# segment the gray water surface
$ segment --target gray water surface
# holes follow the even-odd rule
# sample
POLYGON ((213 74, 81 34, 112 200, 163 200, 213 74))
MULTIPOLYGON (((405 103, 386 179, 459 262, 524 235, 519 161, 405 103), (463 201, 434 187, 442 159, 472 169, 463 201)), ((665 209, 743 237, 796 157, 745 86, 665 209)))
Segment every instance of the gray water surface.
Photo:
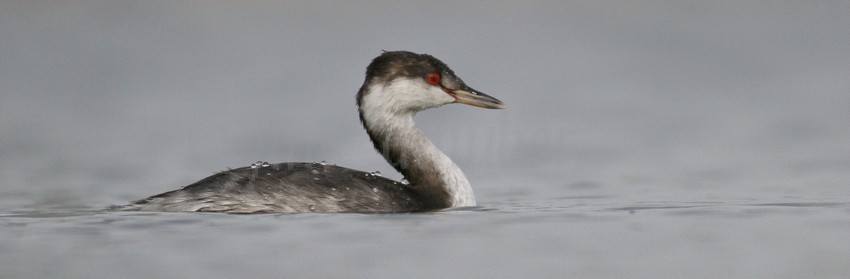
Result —
POLYGON ((690 4, 677 1, 625 2, 425 2, 421 3, 228 1, 63 2, 5 1, 0 4, 0 278, 232 278, 237 277, 292 278, 845 278, 850 277, 850 48, 850 4, 843 1, 809 3, 724 1, 690 4), (102 209, 178 188, 221 170, 262 162, 323 161, 401 179, 374 151, 357 118, 354 98, 367 63, 383 49, 431 53, 448 64, 471 86, 504 101, 510 108, 495 112, 456 104, 418 114, 417 122, 427 135, 464 170, 474 188, 480 206, 417 214, 379 215, 343 214, 227 214, 111 212, 102 209))

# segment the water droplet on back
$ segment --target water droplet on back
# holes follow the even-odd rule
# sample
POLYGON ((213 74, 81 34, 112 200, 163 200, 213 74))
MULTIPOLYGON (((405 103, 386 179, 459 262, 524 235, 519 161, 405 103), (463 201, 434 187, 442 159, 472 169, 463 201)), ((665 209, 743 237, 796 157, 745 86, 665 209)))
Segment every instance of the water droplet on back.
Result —
POLYGON ((311 173, 315 175, 315 174, 319 174, 319 171, 314 169, 310 171, 312 172, 311 173))
POLYGON ((249 166, 254 169, 256 168, 263 167, 267 167, 271 165, 267 162, 262 161, 258 161, 254 163, 249 166))
POLYGON ((320 165, 324 166, 327 165, 326 161, 322 161, 321 160, 320 165))

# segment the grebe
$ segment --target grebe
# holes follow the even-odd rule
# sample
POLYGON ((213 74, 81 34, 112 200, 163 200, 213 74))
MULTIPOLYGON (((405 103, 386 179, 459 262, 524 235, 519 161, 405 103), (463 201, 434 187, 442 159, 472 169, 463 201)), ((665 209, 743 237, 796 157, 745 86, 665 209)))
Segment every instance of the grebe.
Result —
POLYGON ((271 164, 259 162, 250 166, 220 172, 177 190, 149 197, 114 209, 136 211, 184 211, 246 213, 348 212, 357 213, 382 213, 415 212, 476 205, 475 198, 469 182, 461 170, 450 158, 435 147, 414 124, 413 117, 417 112, 451 103, 458 103, 491 109, 501 109, 506 107, 501 101, 469 87, 444 63, 432 56, 404 51, 382 52, 367 68, 365 80, 357 95, 360 120, 377 150, 408 182, 399 182, 370 173, 323 163, 287 163, 271 164))

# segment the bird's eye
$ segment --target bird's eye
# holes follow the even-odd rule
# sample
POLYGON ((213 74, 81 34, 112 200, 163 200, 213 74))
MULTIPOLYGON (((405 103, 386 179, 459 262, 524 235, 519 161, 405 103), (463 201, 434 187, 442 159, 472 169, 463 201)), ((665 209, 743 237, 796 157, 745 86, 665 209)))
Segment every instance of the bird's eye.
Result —
POLYGON ((433 73, 428 73, 425 77, 426 82, 431 85, 437 85, 440 83, 441 77, 440 73, 436 72, 431 72, 433 73))

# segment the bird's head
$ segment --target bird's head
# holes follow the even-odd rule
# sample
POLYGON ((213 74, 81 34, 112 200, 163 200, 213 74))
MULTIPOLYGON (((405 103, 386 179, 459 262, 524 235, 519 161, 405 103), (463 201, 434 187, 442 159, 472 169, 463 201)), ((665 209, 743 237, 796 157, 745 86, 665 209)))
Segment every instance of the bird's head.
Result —
POLYGON ((450 103, 458 103, 491 109, 502 109, 506 107, 501 101, 474 89, 465 84, 446 64, 434 57, 426 54, 418 54, 406 51, 388 51, 375 58, 367 68, 365 81, 358 94, 357 101, 362 110, 365 105, 380 107, 398 113, 415 112, 444 105, 450 103))

